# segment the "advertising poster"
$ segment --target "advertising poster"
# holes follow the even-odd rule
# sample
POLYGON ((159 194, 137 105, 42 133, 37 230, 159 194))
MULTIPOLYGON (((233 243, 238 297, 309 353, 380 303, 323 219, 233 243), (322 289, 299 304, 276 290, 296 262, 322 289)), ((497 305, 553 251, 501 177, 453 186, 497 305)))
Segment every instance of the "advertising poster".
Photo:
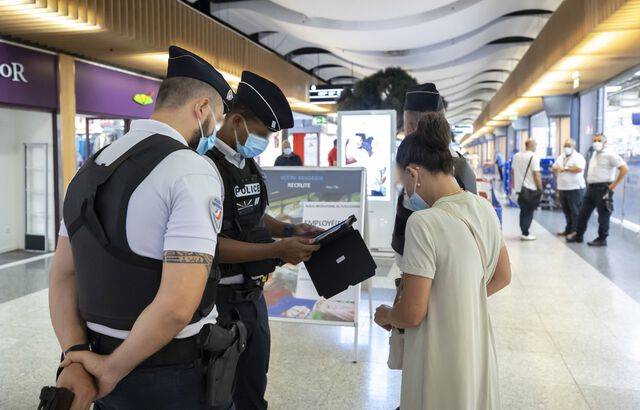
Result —
MULTIPOLYGON (((358 169, 338 169, 264 168, 269 196, 269 214, 279 220, 294 224, 304 222, 327 229, 354 214, 359 219, 354 226, 361 231, 361 223, 363 216, 362 186, 363 172, 358 169)), ((357 297, 359 297, 359 286, 350 288, 328 300, 318 295, 304 264, 294 265, 286 264, 275 269, 265 287, 264 292, 270 317, 314 321, 353 323, 357 317, 357 297)))
POLYGON ((318 166, 319 142, 318 134, 312 133, 304 135, 304 155, 303 162, 304 166, 311 166, 316 167, 318 166))
POLYGON ((388 113, 352 113, 346 112, 340 114, 340 148, 342 153, 340 165, 347 167, 364 167, 367 172, 367 191, 368 199, 372 201, 389 201, 393 193, 391 189, 391 144, 395 139, 395 134, 392 135, 393 117, 388 113))

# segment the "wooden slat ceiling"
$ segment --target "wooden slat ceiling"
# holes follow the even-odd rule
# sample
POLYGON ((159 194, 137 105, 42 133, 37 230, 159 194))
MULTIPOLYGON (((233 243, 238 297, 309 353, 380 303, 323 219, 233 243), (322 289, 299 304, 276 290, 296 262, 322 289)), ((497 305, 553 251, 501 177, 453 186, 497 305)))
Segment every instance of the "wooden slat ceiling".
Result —
POLYGON ((523 104, 517 115, 529 115, 541 109, 541 96, 574 93, 593 87, 640 63, 640 0, 565 0, 550 19, 540 34, 500 89, 484 109, 474 124, 476 131, 485 126, 492 126, 507 109, 527 96, 530 103, 523 104), (573 89, 572 74, 576 72, 580 74, 580 87, 573 89), (537 99, 538 103, 531 103, 532 98, 537 99))
POLYGON ((0 35, 93 60, 162 77, 166 70, 167 49, 172 43, 193 51, 207 59, 217 68, 239 78, 243 69, 254 71, 279 85, 288 97, 304 102, 310 85, 319 81, 279 57, 187 6, 175 0, 0 0, 0 35))

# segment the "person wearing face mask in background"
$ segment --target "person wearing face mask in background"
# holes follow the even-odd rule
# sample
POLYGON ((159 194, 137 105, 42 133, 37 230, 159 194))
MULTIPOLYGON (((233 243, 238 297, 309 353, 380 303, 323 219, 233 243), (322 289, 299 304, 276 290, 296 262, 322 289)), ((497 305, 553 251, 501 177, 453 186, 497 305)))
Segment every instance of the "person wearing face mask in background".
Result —
POLYGON ((288 140, 284 140, 282 143, 282 155, 278 156, 275 162, 275 166, 303 166, 300 156, 294 153, 288 140))
POLYGON ((627 165, 620 155, 607 148, 605 135, 598 134, 593 137, 593 149, 588 161, 586 175, 587 189, 579 212, 576 233, 567 237, 567 242, 582 243, 588 222, 594 209, 598 209, 598 220, 599 226, 597 238, 587 244, 591 246, 606 246, 609 229, 610 217, 613 211, 613 194, 615 190, 623 181, 629 170, 627 165))
POLYGON ((205 157, 220 175, 223 182, 223 208, 218 253, 218 267, 222 277, 218 287, 216 305, 221 316, 230 317, 237 315, 247 328, 247 345, 239 360, 237 372, 237 381, 233 401, 237 409, 267 409, 267 402, 264 397, 267 383, 270 349, 270 338, 267 307, 262 291, 264 284, 277 265, 283 262, 297 264, 308 259, 319 247, 311 244, 311 237, 323 231, 307 224, 292 225, 284 223, 266 214, 268 199, 264 176, 254 159, 266 149, 273 134, 294 125, 291 109, 284 95, 275 84, 249 71, 243 71, 237 90, 236 98, 221 127, 215 135, 212 148, 205 153, 205 157), (284 238, 274 242, 273 237, 284 238))
POLYGON ((568 138, 563 144, 563 152, 556 160, 552 168, 556 176, 557 189, 559 193, 559 199, 566 221, 566 225, 563 231, 558 233, 559 236, 566 236, 571 235, 576 232, 578 213, 581 206, 583 193, 585 187, 584 170, 586 162, 584 156, 575 150, 575 142, 568 138))
POLYGON ((129 132, 91 157, 71 181, 66 194, 58 243, 51 267, 49 297, 51 321, 63 352, 64 362, 56 385, 68 388, 76 394, 72 408, 86 408, 96 399, 95 408, 206 409, 205 375, 197 364, 203 353, 196 340, 202 328, 213 326, 218 315, 214 307, 216 279, 210 275, 220 228, 214 208, 221 202, 221 181, 206 161, 193 151, 202 137, 212 132, 216 122, 233 99, 233 92, 220 73, 204 59, 173 45, 170 50, 166 79, 162 81, 151 118, 132 122, 129 132))

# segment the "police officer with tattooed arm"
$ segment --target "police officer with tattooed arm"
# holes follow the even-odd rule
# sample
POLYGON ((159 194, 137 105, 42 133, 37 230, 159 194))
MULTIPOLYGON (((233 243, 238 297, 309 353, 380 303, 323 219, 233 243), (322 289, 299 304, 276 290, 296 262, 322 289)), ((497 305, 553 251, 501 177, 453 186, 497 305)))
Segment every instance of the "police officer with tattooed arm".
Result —
POLYGON ((266 388, 270 351, 270 335, 266 302, 262 292, 264 284, 277 265, 286 262, 296 264, 307 260, 319 247, 311 243, 310 237, 323 231, 307 224, 292 225, 277 220, 266 213, 268 201, 264 175, 254 159, 264 151, 275 133, 293 126, 293 117, 289 104, 280 89, 270 81, 251 72, 243 71, 234 103, 219 131, 201 143, 198 151, 203 152, 223 181, 223 219, 219 242, 219 267, 222 279, 218 288, 217 307, 221 315, 239 315, 239 319, 246 324, 248 336, 246 349, 239 359, 237 383, 233 400, 237 409, 267 409, 267 402, 264 398, 266 388), (283 238, 275 243, 273 237, 283 238))
POLYGON ((212 133, 233 98, 233 93, 221 74, 201 57, 173 45, 169 51, 167 78, 161 83, 151 120, 134 120, 128 133, 93 156, 78 172, 69 185, 64 204, 64 219, 51 269, 49 299, 52 324, 64 354, 57 385, 75 392, 73 409, 85 409, 95 400, 96 409, 209 409, 206 373, 201 365, 204 352, 198 336, 215 327, 217 313, 214 307, 217 277, 211 274, 221 219, 221 181, 210 165, 194 151, 201 138, 212 133))

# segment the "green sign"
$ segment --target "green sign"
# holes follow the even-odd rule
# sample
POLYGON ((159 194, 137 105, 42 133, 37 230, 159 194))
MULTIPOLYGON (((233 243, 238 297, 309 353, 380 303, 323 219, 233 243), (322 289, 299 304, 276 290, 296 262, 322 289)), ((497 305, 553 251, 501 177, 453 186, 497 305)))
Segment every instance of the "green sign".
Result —
POLYGON ((152 96, 148 94, 140 93, 134 95, 132 99, 136 103, 140 105, 145 106, 153 104, 154 101, 152 96))
POLYGON ((327 117, 325 116, 320 115, 318 116, 313 116, 312 121, 312 125, 322 125, 327 124, 327 117))

